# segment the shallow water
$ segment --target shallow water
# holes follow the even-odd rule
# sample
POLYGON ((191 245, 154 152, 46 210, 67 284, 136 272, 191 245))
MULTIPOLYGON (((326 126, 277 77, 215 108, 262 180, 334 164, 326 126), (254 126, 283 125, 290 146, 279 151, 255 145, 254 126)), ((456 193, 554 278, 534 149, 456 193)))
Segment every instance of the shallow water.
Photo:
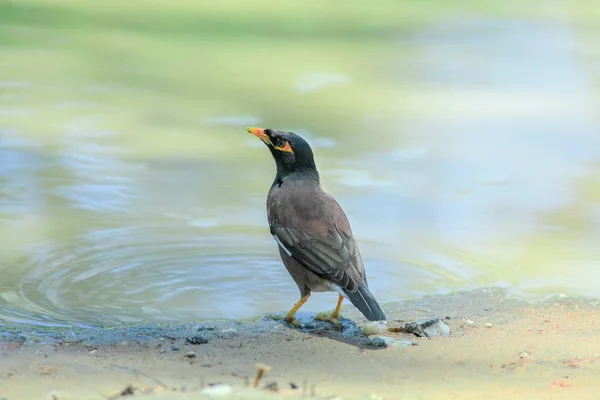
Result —
MULTIPOLYGON (((121 26, 103 35, 94 27, 60 29, 22 21, 2 28, 16 43, 3 43, 4 62, 0 71, 0 321, 39 324, 110 324, 128 321, 250 317, 287 310, 297 299, 297 289, 281 264, 266 225, 264 200, 275 168, 266 148, 244 131, 247 125, 290 129, 310 139, 325 186, 336 195, 351 219, 376 297, 383 302, 494 284, 508 287, 513 295, 533 299, 561 293, 600 296, 600 273, 596 265, 600 252, 600 141, 597 99, 589 69, 572 49, 584 46, 569 23, 549 23, 486 17, 446 18, 413 31, 381 32, 366 43, 326 37, 317 45, 311 37, 286 43, 274 38, 169 37, 166 33, 138 31, 121 26)), ((336 294, 316 294, 302 311, 320 311, 334 307, 336 294)))

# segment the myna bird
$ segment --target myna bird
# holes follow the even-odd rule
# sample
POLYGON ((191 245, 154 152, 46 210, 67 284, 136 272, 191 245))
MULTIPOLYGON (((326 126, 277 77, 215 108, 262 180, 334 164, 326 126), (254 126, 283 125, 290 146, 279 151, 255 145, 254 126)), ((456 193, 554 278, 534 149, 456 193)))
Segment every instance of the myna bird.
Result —
POLYGON ((369 289, 362 259, 348 219, 338 202, 320 186, 320 177, 316 167, 311 147, 303 138, 291 132, 253 127, 247 130, 262 140, 268 147, 276 163, 276 175, 268 193, 266 204, 270 231, 278 245, 279 253, 283 263, 299 288, 301 298, 285 316, 285 322, 299 325, 294 316, 297 311, 310 297, 311 292, 322 292, 335 291, 339 293, 337 305, 329 320, 338 326, 340 310, 344 298, 348 298, 357 309, 370 321, 387 321, 386 315, 369 289))

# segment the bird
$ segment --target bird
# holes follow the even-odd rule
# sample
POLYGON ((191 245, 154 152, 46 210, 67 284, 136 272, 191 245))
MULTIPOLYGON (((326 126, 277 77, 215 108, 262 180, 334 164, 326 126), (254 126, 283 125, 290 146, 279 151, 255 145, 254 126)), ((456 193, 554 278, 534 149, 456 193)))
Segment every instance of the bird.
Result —
POLYGON ((370 321, 387 321, 386 314, 370 290, 362 258, 348 218, 337 200, 322 187, 312 149, 305 139, 295 133, 276 129, 249 127, 247 131, 260 139, 268 148, 275 161, 276 173, 266 199, 267 218, 271 234, 276 242, 281 260, 300 290, 300 298, 285 316, 285 321, 296 326, 302 326, 295 318, 296 312, 307 302, 312 292, 337 292, 339 296, 336 308, 327 319, 335 326, 342 327, 339 319, 342 302, 347 299, 370 321))

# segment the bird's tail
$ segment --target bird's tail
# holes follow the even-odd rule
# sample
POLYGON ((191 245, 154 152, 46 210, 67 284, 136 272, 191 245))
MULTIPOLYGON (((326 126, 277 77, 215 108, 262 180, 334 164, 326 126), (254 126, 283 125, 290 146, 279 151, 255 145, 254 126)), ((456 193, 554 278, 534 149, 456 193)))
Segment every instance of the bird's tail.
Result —
POLYGON ((344 291, 348 298, 357 309, 370 321, 387 321, 387 318, 383 310, 371 292, 366 284, 361 284, 355 292, 344 291))

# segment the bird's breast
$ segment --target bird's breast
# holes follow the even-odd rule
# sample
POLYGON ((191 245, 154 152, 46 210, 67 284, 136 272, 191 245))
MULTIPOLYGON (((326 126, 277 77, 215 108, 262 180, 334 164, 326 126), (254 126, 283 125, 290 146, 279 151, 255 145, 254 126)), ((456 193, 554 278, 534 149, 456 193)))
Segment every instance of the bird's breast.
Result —
POLYGON ((319 187, 295 184, 287 185, 285 183, 280 186, 273 186, 268 193, 267 202, 267 213, 269 224, 276 227, 289 227, 310 233, 319 236, 326 236, 333 224, 344 234, 351 235, 350 225, 343 211, 335 199, 319 187))

